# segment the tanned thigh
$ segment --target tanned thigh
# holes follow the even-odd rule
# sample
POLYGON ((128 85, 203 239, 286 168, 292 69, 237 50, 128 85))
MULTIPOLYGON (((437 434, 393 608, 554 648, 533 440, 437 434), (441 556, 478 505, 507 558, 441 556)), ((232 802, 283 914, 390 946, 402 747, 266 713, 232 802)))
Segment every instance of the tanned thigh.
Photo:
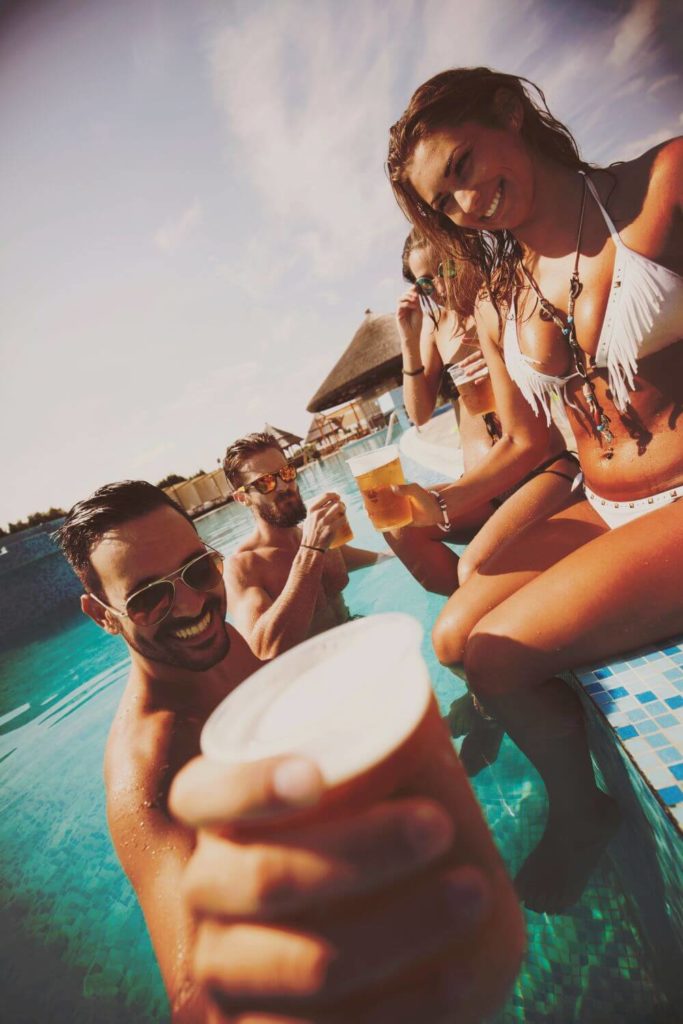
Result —
POLYGON ((587 544, 607 531, 607 527, 584 499, 550 517, 533 523, 519 532, 512 542, 497 549, 467 580, 451 597, 442 610, 434 626, 432 637, 436 654, 445 665, 462 661, 466 642, 471 632, 480 620, 507 599, 573 551, 587 544))
MULTIPOLYGON (((510 496, 495 512, 478 532, 462 556, 459 569, 461 584, 485 561, 506 544, 514 540, 519 532, 532 524, 584 499, 582 493, 571 492, 571 481, 551 471, 546 471, 531 479, 510 496)), ((556 463, 564 472, 567 462, 563 458, 556 463)))
MULTIPOLYGON (((469 640, 465 660, 467 665, 473 644, 490 667, 484 689, 493 692, 497 677, 502 687, 534 685, 560 671, 605 658, 682 632, 683 622, 683 502, 678 502, 594 537, 527 582, 479 621, 469 640), (493 662, 498 661, 503 672, 493 672, 493 662)), ((517 548, 518 572, 528 571, 537 553, 517 548)), ((560 514, 566 518, 573 510, 560 514)))

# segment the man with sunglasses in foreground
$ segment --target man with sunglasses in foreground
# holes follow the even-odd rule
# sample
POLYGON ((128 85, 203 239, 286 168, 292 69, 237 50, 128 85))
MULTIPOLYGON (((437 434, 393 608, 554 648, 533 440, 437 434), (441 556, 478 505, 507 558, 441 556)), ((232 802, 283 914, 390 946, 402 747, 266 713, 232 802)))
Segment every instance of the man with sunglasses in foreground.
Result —
POLYGON ((338 495, 330 492, 317 497, 306 510, 297 485, 295 467, 287 462, 275 438, 267 433, 254 433, 237 440, 228 447, 223 462, 224 473, 236 500, 251 510, 256 528, 226 563, 225 579, 230 607, 235 622, 257 656, 265 660, 273 658, 313 635, 348 620, 349 612, 342 595, 351 571, 370 565, 387 556, 347 545, 329 550, 346 508, 338 495))
POLYGON ((236 1024, 241 1021, 346 1022, 357 1024, 435 1024, 455 1005, 469 1024, 481 1019, 475 1008, 481 995, 469 979, 476 975, 502 997, 518 965, 522 945, 506 934, 507 954, 491 958, 491 943, 499 949, 501 890, 509 903, 510 885, 472 865, 468 852, 471 823, 461 822, 457 831, 439 802, 401 797, 355 810, 315 828, 295 823, 291 811, 318 803, 325 785, 315 763, 293 755, 225 767, 198 756, 200 729, 218 703, 260 665, 237 631, 224 622, 227 603, 218 554, 202 542, 187 515, 162 491, 141 480, 106 485, 72 508, 57 534, 61 547, 84 586, 82 610, 109 633, 122 635, 131 653, 131 672, 106 744, 105 775, 108 820, 116 851, 140 901, 168 994, 174 1024, 236 1024), (461 852, 462 869, 444 868, 443 856, 455 844, 461 852), (171 781, 181 771, 169 800, 171 781))

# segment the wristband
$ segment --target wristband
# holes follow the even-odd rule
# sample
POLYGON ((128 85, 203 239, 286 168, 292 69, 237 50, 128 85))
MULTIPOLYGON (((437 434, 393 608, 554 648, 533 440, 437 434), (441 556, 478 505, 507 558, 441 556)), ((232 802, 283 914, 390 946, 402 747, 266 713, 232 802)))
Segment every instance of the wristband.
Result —
POLYGON ((413 377, 411 376, 416 376, 424 372, 424 366, 420 366, 417 370, 408 370, 404 368, 402 370, 403 375, 413 377))
POLYGON ((301 542, 299 546, 305 548, 324 554, 326 549, 317 546, 311 545, 301 542))
POLYGON ((444 498, 441 493, 435 490, 429 490, 429 494, 433 496, 437 502, 441 511, 443 518, 443 524, 437 524, 440 530, 444 532, 449 532, 451 529, 451 524, 445 499, 444 498))

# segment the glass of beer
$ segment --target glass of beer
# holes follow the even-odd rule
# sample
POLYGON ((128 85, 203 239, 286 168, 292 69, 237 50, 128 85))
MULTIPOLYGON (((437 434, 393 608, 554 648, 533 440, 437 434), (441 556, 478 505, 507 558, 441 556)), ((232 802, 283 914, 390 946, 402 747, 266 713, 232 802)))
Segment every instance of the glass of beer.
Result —
POLYGON ((471 376, 457 364, 474 352, 480 351, 479 346, 465 341, 456 351, 454 355, 455 363, 448 368, 448 372, 454 385, 458 388, 459 394, 468 412, 483 415, 489 412, 495 411, 495 398, 492 387, 488 367, 483 367, 471 376))
POLYGON ((399 528, 412 522, 412 508, 407 496, 396 494, 390 489, 392 485, 405 483, 397 445, 389 445, 350 458, 347 462, 363 498, 364 504, 369 517, 376 529, 383 531, 399 528))
POLYGON ((303 755, 317 762, 326 787, 316 806, 292 811, 285 821, 306 824, 334 818, 394 797, 424 796, 441 803, 456 824, 455 842, 445 856, 446 865, 476 865, 485 873, 492 889, 491 916, 473 936, 452 951, 458 965, 473 974, 470 999, 477 1013, 462 1020, 482 1020, 501 1002, 516 973, 524 945, 522 918, 513 890, 467 780, 432 692, 428 670, 421 654, 422 628, 415 618, 398 612, 365 617, 319 634, 268 663, 241 684, 211 714, 201 733, 201 750, 209 759, 226 764, 244 763, 284 754, 303 755))

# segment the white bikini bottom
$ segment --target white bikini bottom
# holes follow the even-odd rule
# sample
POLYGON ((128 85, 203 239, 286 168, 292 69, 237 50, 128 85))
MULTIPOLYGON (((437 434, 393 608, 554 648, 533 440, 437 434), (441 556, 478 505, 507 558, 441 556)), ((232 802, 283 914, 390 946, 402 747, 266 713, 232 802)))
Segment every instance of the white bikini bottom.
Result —
POLYGON ((623 525, 657 509, 673 503, 683 497, 683 485, 643 498, 630 501, 613 501, 602 498, 590 490, 584 483, 584 492, 589 503, 610 529, 623 525))

